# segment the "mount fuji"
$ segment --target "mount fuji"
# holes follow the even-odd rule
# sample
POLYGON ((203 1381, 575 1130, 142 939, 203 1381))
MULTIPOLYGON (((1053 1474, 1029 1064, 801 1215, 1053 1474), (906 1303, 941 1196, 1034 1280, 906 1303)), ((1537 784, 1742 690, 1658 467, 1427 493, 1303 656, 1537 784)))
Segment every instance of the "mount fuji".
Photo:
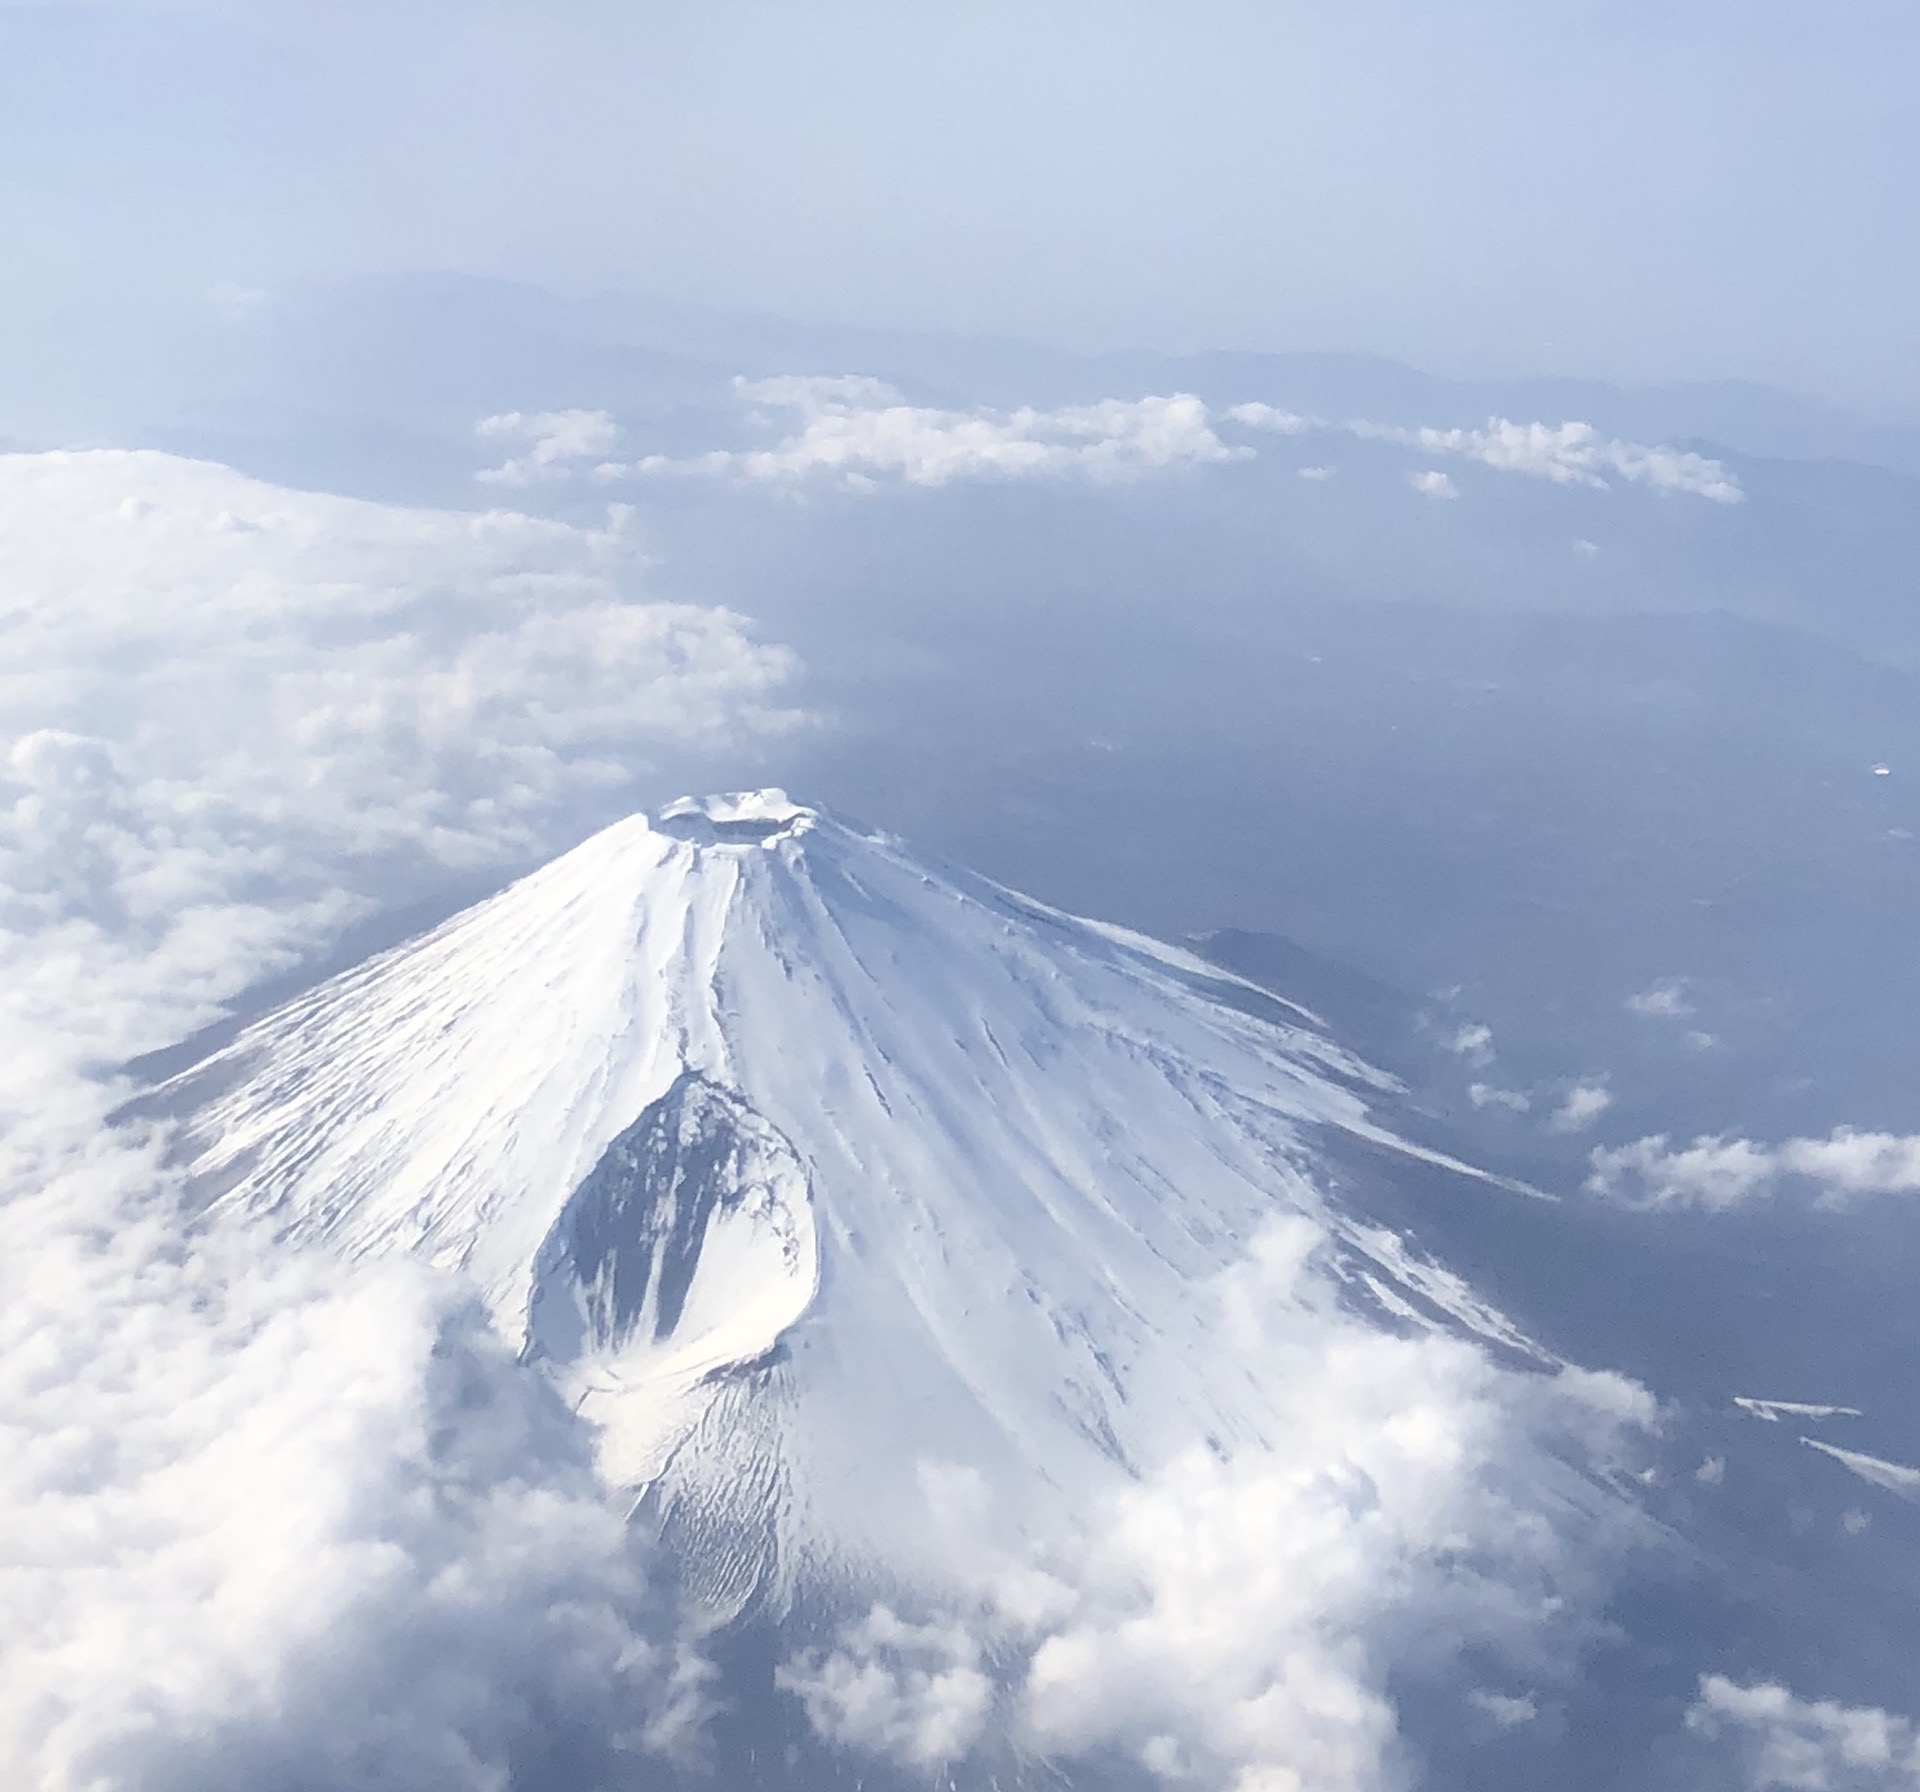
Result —
MULTIPOLYGON (((158 1089, 194 1204, 351 1257, 411 1252, 476 1284, 496 1328, 592 1429, 605 1482, 658 1537, 704 1621, 941 1601, 973 1570, 929 1487, 988 1489, 1000 1535, 1038 1549, 1191 1451, 1216 1464, 1316 1455, 1294 1478, 1377 1530, 1397 1497, 1361 1444, 1312 1442, 1341 1418, 1345 1374, 1377 1409, 1364 1422, 1425 1480, 1460 1473, 1457 1441, 1437 1432, 1434 1373, 1400 1412, 1377 1349, 1440 1348, 1503 1384, 1556 1387, 1578 1376, 1342 1189, 1406 1166, 1525 1208, 1540 1197, 1414 1142, 1389 1123, 1398 1085, 1335 1043, 1314 1014, 1180 949, 1051 909, 962 870, 920 862, 902 844, 766 790, 677 803, 619 823, 499 894, 282 1006, 158 1089), (1233 1278, 1250 1262, 1283 1260, 1284 1300, 1311 1317, 1310 1347, 1231 1345, 1233 1278)), ((1529 1509, 1594 1514, 1617 1495, 1569 1457, 1540 1471, 1529 1509)), ((1459 1525, 1442 1540, 1459 1585, 1459 1525)), ((1460 1410, 1490 1405, 1477 1381, 1460 1410)))

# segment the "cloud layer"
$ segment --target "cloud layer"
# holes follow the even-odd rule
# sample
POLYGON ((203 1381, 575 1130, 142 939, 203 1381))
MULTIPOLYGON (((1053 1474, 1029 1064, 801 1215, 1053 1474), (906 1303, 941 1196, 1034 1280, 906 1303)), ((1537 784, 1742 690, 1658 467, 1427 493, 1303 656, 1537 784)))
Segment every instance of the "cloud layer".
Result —
MULTIPOLYGON (((596 532, 514 515, 418 511, 276 489, 217 467, 149 452, 0 456, 0 541, 8 569, 0 631, 0 1015, 54 1017, 62 1052, 111 1057, 164 1043, 209 1017, 214 1004, 335 928, 385 866, 480 870, 549 850, 662 759, 793 725, 779 698, 796 665, 726 612, 646 601, 637 546, 617 525, 596 532)), ((31 1087, 40 1067, 5 1055, 9 1033, 0 1025, 5 1088, 31 1087)))

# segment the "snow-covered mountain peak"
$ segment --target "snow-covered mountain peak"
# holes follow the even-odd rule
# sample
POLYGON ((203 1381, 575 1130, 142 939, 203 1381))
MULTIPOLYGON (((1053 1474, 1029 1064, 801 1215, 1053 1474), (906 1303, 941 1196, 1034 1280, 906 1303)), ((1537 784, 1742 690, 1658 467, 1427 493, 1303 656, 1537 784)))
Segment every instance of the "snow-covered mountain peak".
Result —
POLYGON ((781 788, 771 787, 753 791, 679 799, 659 809, 651 824, 661 833, 702 844, 770 844, 778 840, 798 838, 817 825, 819 813, 794 803, 781 788))
POLYGON ((1220 1369, 1217 1281, 1270 1225, 1311 1223, 1336 1292, 1391 1325, 1464 1325, 1520 1350, 1525 1342, 1451 1280, 1328 1199, 1326 1171, 1343 1148, 1416 1153, 1369 1114, 1393 1087, 1283 1005, 1177 949, 1052 910, 770 791, 682 801, 617 824, 487 901, 271 1013, 168 1089, 196 1196, 352 1255, 408 1250, 474 1278, 503 1333, 599 1427, 608 1476, 651 1499, 720 1604, 874 1568, 912 1577, 927 1541, 917 1479, 926 1461, 960 1465, 1029 1501, 1066 1507, 1188 1437, 1260 1442, 1273 1418, 1256 1379, 1220 1369))

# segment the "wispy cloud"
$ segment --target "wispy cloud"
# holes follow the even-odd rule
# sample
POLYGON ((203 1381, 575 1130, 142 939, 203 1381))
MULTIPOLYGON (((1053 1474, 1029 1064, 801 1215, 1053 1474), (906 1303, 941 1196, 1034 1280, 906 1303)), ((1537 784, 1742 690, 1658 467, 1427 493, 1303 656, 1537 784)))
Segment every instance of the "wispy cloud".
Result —
POLYGON ((1531 1099, 1526 1093, 1475 1081, 1468 1089, 1469 1100, 1476 1109, 1498 1108, 1517 1113, 1528 1112, 1531 1107, 1531 1099))
POLYGON ((1920 1500, 1920 1469, 1862 1452, 1848 1449, 1813 1438, 1801 1437, 1801 1443, 1838 1462, 1859 1478, 1909 1501, 1920 1500))
POLYGON ((1735 1407, 1766 1423, 1780 1423, 1785 1417, 1807 1420, 1822 1420, 1838 1417, 1863 1417, 1860 1409, 1841 1405, 1788 1401, 1735 1395, 1732 1402, 1735 1407))
POLYGON ((1638 1017, 1652 1019, 1677 1019, 1691 1017, 1697 1011, 1687 995, 1685 980, 1670 978, 1661 980, 1627 998, 1625 1004, 1627 1010, 1638 1017))
POLYGON ((1445 1050, 1462 1058, 1474 1068, 1486 1068, 1495 1062, 1494 1036, 1491 1027, 1484 1023, 1468 1022, 1461 1025, 1441 1042, 1445 1050))
POLYGON ((1482 1689, 1476 1689, 1468 1694, 1468 1703, 1489 1718, 1499 1730, 1510 1730, 1534 1721, 1540 1713, 1533 1697, 1506 1695, 1482 1689))

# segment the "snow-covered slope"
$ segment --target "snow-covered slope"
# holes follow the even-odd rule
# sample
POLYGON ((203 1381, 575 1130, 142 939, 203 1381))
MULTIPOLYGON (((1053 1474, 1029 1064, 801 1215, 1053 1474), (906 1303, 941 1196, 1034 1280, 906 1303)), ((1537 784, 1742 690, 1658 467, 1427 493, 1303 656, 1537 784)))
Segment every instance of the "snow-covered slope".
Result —
POLYGON ((1348 1141, 1412 1153, 1368 1114, 1392 1085, 1328 1041, 1313 1019, 1167 946, 1050 910, 768 792, 680 803, 619 824, 490 900, 272 1013, 166 1090, 197 1194, 352 1255, 409 1250, 475 1278, 499 1326, 601 1429, 606 1473, 654 1502, 708 1595, 724 1606, 878 1568, 905 1578, 936 1571, 914 1478, 932 1461, 977 1470, 1000 1498, 1062 1509, 1190 1436, 1227 1448, 1265 1443, 1271 1408, 1243 1367, 1220 1362, 1217 1315, 1201 1292, 1277 1215, 1303 1215, 1323 1230, 1334 1275, 1387 1326, 1463 1325, 1515 1350, 1526 1344, 1455 1281, 1326 1199, 1324 1170, 1348 1141))

